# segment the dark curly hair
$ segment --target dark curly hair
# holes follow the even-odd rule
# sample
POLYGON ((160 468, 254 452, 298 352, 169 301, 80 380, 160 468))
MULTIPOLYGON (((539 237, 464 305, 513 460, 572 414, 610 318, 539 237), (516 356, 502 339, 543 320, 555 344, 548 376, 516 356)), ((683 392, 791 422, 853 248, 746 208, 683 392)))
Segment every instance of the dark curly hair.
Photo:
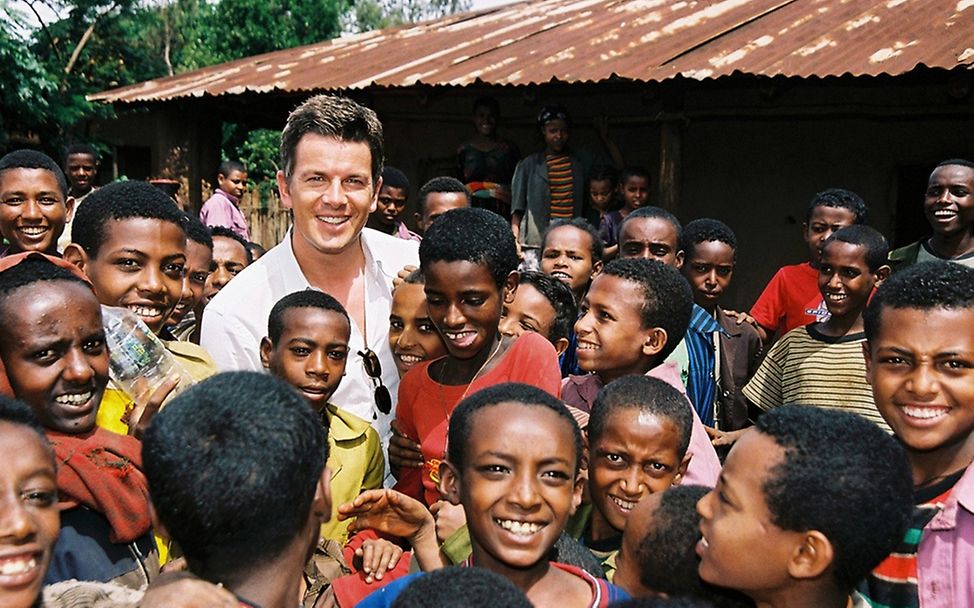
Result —
POLYGON ((245 252, 245 257, 248 265, 253 264, 253 253, 250 247, 250 243, 245 240, 230 228, 223 226, 213 226, 208 229, 212 237, 221 237, 231 239, 239 243, 245 252))
POLYGON ((196 215, 183 212, 183 226, 188 240, 204 246, 211 250, 213 249, 213 243, 210 231, 199 219, 196 215))
POLYGON ((773 523, 783 529, 802 532, 816 530, 827 536, 834 549, 832 572, 839 589, 850 590, 895 548, 907 530, 913 510, 913 489, 911 469, 903 449, 897 441, 873 423, 853 413, 810 406, 791 405, 774 409, 757 418, 756 429, 773 440, 785 452, 782 461, 771 468, 762 488, 773 523))
POLYGON ((146 182, 134 181, 112 183, 92 192, 78 208, 74 219, 72 233, 72 242, 80 246, 91 258, 97 258, 101 246, 108 237, 107 225, 111 220, 142 219, 154 219, 171 223, 179 227, 182 232, 186 231, 183 213, 166 194, 146 182))
MULTIPOLYGON (((24 260, 0 273, 0 308, 4 304, 5 300, 16 291, 39 282, 49 281, 63 281, 79 284, 91 290, 91 285, 67 269, 56 265, 39 254, 27 256, 24 260)), ((3 319, 7 319, 9 315, 0 315, 0 327, 3 327, 3 319)))
POLYGON ((452 210, 438 218, 427 231, 419 247, 420 267, 426 275, 432 263, 442 261, 447 262, 466 261, 487 266, 498 288, 502 289, 507 278, 518 266, 518 259, 516 245, 508 223, 495 213, 480 208, 462 208, 452 210))
POLYGON ((688 283, 679 270, 655 260, 639 259, 617 259, 608 263, 602 271, 602 275, 615 276, 636 284, 641 292, 643 303, 640 312, 643 328, 658 327, 664 329, 667 334, 667 344, 658 356, 659 360, 665 359, 676 347, 686 334, 692 310, 692 293, 688 283))
POLYGON ((68 194, 68 184, 64 172, 52 158, 45 154, 34 150, 26 149, 19 149, 11 152, 0 158, 0 177, 5 171, 19 168, 30 169, 43 169, 52 173, 57 181, 62 197, 66 198, 68 194))
POLYGON ((681 241, 683 228, 681 223, 675 215, 668 211, 662 208, 654 206, 646 206, 636 209, 623 219, 619 226, 619 234, 622 234, 623 228, 628 222, 639 219, 644 219, 657 218, 669 222, 674 228, 676 234, 677 246, 681 241))
POLYGON ((322 291, 308 288, 302 291, 294 292, 283 297, 275 303, 269 315, 268 322, 268 337, 273 346, 277 344, 284 330, 284 316, 287 310, 295 308, 314 308, 336 312, 350 323, 346 309, 332 296, 322 291))
POLYGON ((883 310, 887 308, 924 310, 939 309, 965 309, 974 308, 974 269, 953 262, 943 261, 928 261, 911 265, 895 273, 879 287, 864 313, 864 329, 867 341, 877 338, 881 326, 883 310))
POLYGON ((392 608, 531 608, 532 605, 524 593, 508 579, 484 568, 452 566, 423 574, 407 585, 392 604, 392 608))
POLYGON ((604 249, 604 244, 596 229, 588 221, 583 218, 573 218, 571 219, 561 219, 551 222, 545 231, 542 238, 542 252, 547 244, 547 239, 553 230, 567 226, 576 228, 588 234, 591 240, 591 255, 593 264, 602 260, 604 249))
POLYGON ((849 210, 854 216, 854 224, 864 224, 868 215, 868 207, 862 198, 857 194, 851 191, 840 188, 830 188, 816 194, 809 203, 806 213, 806 223, 810 220, 815 208, 822 206, 834 208, 843 208, 849 210))
POLYGON ((717 241, 728 245, 736 255, 737 245, 736 235, 728 225, 718 220, 710 218, 701 218, 689 222, 683 229, 680 242, 680 247, 687 257, 691 256, 696 245, 700 243, 717 241))
POLYGON ((529 284, 545 297, 555 311, 555 318, 550 330, 549 341, 554 343, 563 338, 567 339, 578 316, 578 308, 571 290, 566 284, 543 273, 535 271, 520 272, 519 285, 529 284))
POLYGON ((889 251, 889 246, 885 237, 878 231, 866 225, 852 225, 840 229, 831 234, 820 247, 823 253, 833 242, 842 242, 862 247, 864 251, 864 258, 870 271, 874 272, 887 263, 887 258, 889 251))
POLYGON ((280 554, 306 526, 317 486, 329 454, 327 436, 318 415, 288 383, 268 374, 252 372, 231 372, 215 375, 181 393, 154 418, 144 438, 142 455, 152 503, 173 540, 180 544, 194 573, 211 580, 231 576, 280 554))
POLYGON ((473 431, 473 417, 479 411, 502 403, 513 402, 528 407, 540 407, 553 411, 572 429, 575 458, 575 474, 579 468, 579 460, 582 453, 582 435, 577 423, 563 403, 548 393, 531 385, 516 383, 502 383, 478 391, 462 400, 450 416, 448 431, 447 452, 449 461, 458 469, 463 469, 467 459, 466 449, 473 431))
POLYGON ((692 414, 686 398, 683 394, 662 380, 645 376, 626 376, 609 383, 600 390, 592 406, 589 423, 587 428, 590 445, 596 444, 604 432, 607 422, 613 413, 623 409, 634 409, 670 421, 676 426, 679 443, 678 449, 680 460, 684 457, 689 446, 693 422, 692 414))

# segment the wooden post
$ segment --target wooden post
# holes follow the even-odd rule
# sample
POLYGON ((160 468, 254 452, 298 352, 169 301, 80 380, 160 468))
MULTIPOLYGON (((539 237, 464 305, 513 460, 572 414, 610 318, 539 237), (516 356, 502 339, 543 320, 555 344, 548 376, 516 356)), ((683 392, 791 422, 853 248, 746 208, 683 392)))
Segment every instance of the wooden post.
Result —
POLYGON ((659 206, 675 214, 677 213, 679 204, 680 188, 682 144, 681 124, 677 121, 671 120, 660 123, 660 135, 659 206))
POLYGON ((198 213, 203 203, 202 180, 212 181, 215 177, 215 173, 221 159, 221 122, 205 116, 206 112, 198 106, 189 106, 184 110, 186 115, 193 116, 188 122, 189 132, 187 158, 189 173, 189 200, 187 206, 188 210, 193 213, 198 213))

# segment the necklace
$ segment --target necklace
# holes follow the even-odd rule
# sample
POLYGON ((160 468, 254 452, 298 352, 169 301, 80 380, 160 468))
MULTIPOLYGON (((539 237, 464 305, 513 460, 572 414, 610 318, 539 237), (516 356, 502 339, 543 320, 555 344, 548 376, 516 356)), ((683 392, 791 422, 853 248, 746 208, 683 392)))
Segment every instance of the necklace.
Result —
MULTIPOLYGON (((472 385, 491 361, 500 349, 503 342, 504 338, 500 337, 496 346, 484 362, 466 385, 465 389, 461 396, 457 401, 457 404, 466 397, 472 385)), ((445 419, 449 418, 450 410, 443 391, 443 382, 437 382, 440 405, 445 419)), ((441 379, 446 377, 446 368, 449 362, 449 356, 444 361, 441 371, 441 379)))

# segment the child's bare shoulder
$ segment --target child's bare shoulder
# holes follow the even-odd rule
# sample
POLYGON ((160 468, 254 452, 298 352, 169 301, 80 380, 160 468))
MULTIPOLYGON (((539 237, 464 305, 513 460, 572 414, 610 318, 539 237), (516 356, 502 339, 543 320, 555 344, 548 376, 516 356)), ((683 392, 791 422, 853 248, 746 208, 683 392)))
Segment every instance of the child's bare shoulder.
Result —
POLYGON ((588 608, 593 604, 594 593, 591 584, 579 576, 563 569, 552 566, 544 577, 529 591, 528 596, 532 603, 537 606, 559 606, 563 608, 588 608))

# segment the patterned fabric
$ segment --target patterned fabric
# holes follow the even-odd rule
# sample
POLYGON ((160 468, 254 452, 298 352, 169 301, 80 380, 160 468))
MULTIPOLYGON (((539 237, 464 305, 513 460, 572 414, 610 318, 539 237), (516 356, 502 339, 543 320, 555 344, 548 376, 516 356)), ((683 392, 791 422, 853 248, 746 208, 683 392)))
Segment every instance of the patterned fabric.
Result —
POLYGON ((59 496, 59 507, 62 511, 83 505, 105 516, 111 525, 110 540, 115 543, 129 543, 146 534, 151 527, 147 481, 141 469, 141 443, 134 438, 96 428, 93 432, 81 435, 70 435, 47 430, 46 434, 52 445, 58 465, 57 483, 59 496))
POLYGON ((901 542, 893 552, 871 572, 863 582, 859 591, 869 606, 880 608, 890 607, 903 608, 920 608, 918 588, 918 566, 917 553, 924 529, 943 507, 964 471, 962 470, 932 486, 917 490, 915 506, 910 525, 901 542))
POLYGON ((752 379, 743 389, 744 396, 764 411, 786 404, 797 404, 832 408, 854 412, 872 421, 888 432, 891 430, 876 408, 871 389, 865 377, 865 362, 861 351, 866 335, 859 333, 838 338, 826 336, 817 331, 813 324, 789 332, 773 346, 752 379))
POLYGON ((688 329, 684 338, 689 358, 687 388, 687 394, 703 425, 714 427, 714 407, 716 396, 716 381, 715 377, 716 359, 713 336, 715 332, 725 333, 715 319, 703 308, 694 303, 688 329))
POLYGON ((546 155, 550 193, 550 219, 569 219, 573 217, 574 213, 572 167, 570 156, 564 155, 546 155))

